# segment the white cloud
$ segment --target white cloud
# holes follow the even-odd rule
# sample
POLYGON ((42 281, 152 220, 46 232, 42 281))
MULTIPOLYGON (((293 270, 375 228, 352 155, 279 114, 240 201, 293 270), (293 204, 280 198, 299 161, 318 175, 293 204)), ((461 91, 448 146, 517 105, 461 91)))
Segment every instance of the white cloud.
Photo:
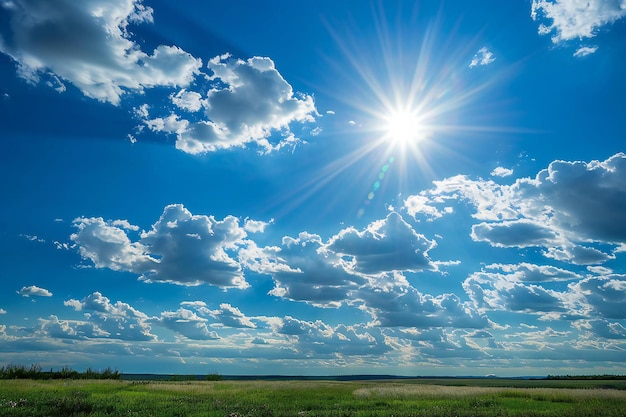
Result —
POLYGON ((509 281, 530 282, 540 283, 543 282, 568 281, 582 279, 582 276, 574 272, 553 266, 549 265, 537 265, 524 262, 519 264, 493 264, 485 266, 485 269, 491 271, 502 271, 507 275, 503 276, 509 281))
POLYGON ((82 339, 105 338, 111 335, 109 333, 101 329, 96 325, 87 321, 71 320, 61 320, 55 315, 51 315, 46 319, 38 319, 38 331, 43 333, 52 338, 67 339, 82 339))
POLYGON ((493 176, 501 177, 505 177, 509 176, 513 174, 513 170, 511 169, 506 168, 502 167, 496 167, 491 173, 490 175, 493 176))
POLYGON ((348 297, 348 293, 365 283, 365 279, 344 269, 342 259, 331 251, 325 249, 323 242, 319 236, 303 232, 296 238, 284 237, 281 247, 269 247, 259 248, 251 243, 247 249, 240 252, 243 264, 248 268, 256 272, 270 274, 275 282, 275 288, 271 290, 270 294, 276 296, 299 301, 304 301, 322 307, 339 307, 348 297))
POLYGON ((469 65, 470 69, 479 65, 482 66, 488 65, 496 60, 492 52, 485 47, 481 47, 478 51, 474 56, 471 61, 469 65))
POLYGON ((175 134, 177 138, 176 147, 188 153, 199 154, 227 148, 244 146, 253 143, 265 152, 276 150, 284 146, 299 143, 289 128, 291 123, 312 121, 317 114, 312 96, 294 93, 291 86, 276 69, 272 60, 266 57, 255 57, 245 60, 232 58, 228 53, 209 60, 207 67, 212 73, 208 78, 210 85, 205 93, 183 90, 172 97, 175 104, 188 111, 198 111, 203 107, 203 117, 198 116, 194 119, 185 119, 174 113, 150 119, 146 114, 141 115, 143 120, 152 130, 175 134), (276 139, 277 135, 283 139, 276 139))
POLYGON ((590 38, 596 35, 598 29, 626 16, 626 0, 533 0, 531 8, 531 17, 535 20, 542 16, 552 21, 550 25, 540 24, 539 29, 540 34, 556 33, 551 37, 554 43, 576 39, 590 38))
POLYGON ((593 320, 581 320, 573 323, 573 326, 582 331, 587 331, 598 337, 609 339, 626 339, 626 329, 620 322, 612 322, 602 319, 595 319, 593 320))
POLYGON ((159 318, 153 319, 152 322, 167 328, 186 338, 194 340, 210 340, 219 339, 217 333, 208 329, 207 324, 208 320, 199 316, 191 310, 180 308, 176 311, 166 311, 161 313, 159 318))
POLYGON ((511 185, 500 185, 490 180, 473 180, 461 175, 434 182, 435 187, 405 199, 405 208, 412 215, 424 214, 432 218, 438 218, 453 211, 439 208, 448 206, 461 199, 475 207, 472 217, 484 221, 472 226, 471 235, 474 240, 487 242, 496 247, 526 247, 533 246, 543 248, 547 257, 576 264, 595 264, 614 259, 615 255, 599 244, 614 246, 615 253, 626 240, 626 186, 623 179, 626 175, 626 154, 618 153, 604 161, 580 162, 554 161, 534 178, 519 178, 511 185))
POLYGON ((334 357, 343 356, 382 354, 390 351, 391 347, 387 344, 386 339, 380 330, 359 325, 347 326, 342 324, 335 327, 330 326, 320 321, 310 322, 286 316, 277 327, 277 332, 288 336, 292 339, 299 355, 317 355, 334 357))
POLYGON ((423 214, 431 218, 439 218, 444 215, 444 211, 439 210, 438 208, 430 204, 430 200, 428 197, 421 195, 412 195, 405 200, 404 205, 409 215, 415 217, 418 213, 423 214))
POLYGON ((247 232, 254 233, 262 233, 264 232, 266 227, 275 221, 273 219, 268 222, 254 220, 246 218, 244 222, 244 228, 247 232))
POLYGON ((0 309, 0 314, 6 314, 7 312, 7 311, 1 308, 0 309))
POLYGON ((378 280, 372 280, 368 286, 364 286, 355 294, 355 298, 362 301, 362 309, 368 312, 373 318, 373 325, 385 327, 395 327, 399 326, 420 328, 437 327, 480 328, 488 327, 489 323, 487 317, 480 313, 469 303, 462 302, 459 297, 454 294, 445 294, 437 296, 422 293, 406 283, 383 283, 378 280))
POLYGON ((366 274, 396 271, 418 271, 435 268, 428 256, 428 251, 435 246, 435 242, 428 240, 425 236, 418 234, 397 212, 392 212, 384 219, 370 223, 362 232, 351 227, 343 230, 328 240, 326 248, 342 257, 351 257, 352 262, 347 269, 366 274))
POLYGON ((43 75, 60 88, 62 79, 71 82, 89 97, 119 105, 122 94, 128 91, 140 92, 144 89, 159 86, 186 86, 192 81, 202 65, 201 61, 176 46, 159 45, 151 54, 143 52, 138 44, 133 41, 128 30, 129 24, 152 23, 152 9, 143 5, 141 0, 123 0, 115 2, 104 2, 97 0, 86 0, 79 2, 60 0, 16 0, 10 3, 5 2, 0 5, 9 14, 9 24, 0 34, 0 50, 17 61, 19 75, 31 82, 38 82, 43 75))
POLYGON ((473 240, 489 242, 492 246, 501 247, 517 247, 540 246, 551 246, 557 243, 557 234, 548 227, 528 220, 517 220, 494 223, 481 223, 472 226, 471 236, 473 240))
POLYGON ((19 235, 22 237, 23 237, 28 240, 33 242, 44 243, 46 242, 46 240, 35 235, 21 234, 19 235))
POLYGON ((22 296, 25 297, 37 296, 44 297, 51 297, 53 294, 49 291, 46 289, 38 287, 34 285, 29 286, 21 288, 17 293, 22 296))
POLYGON ((573 292, 581 296, 583 305, 587 309, 598 313, 603 317, 609 319, 626 319, 626 311, 623 306, 626 302, 626 275, 610 275, 599 277, 590 277, 575 283, 569 284, 569 289, 573 292))
POLYGON ((598 46, 589 47, 585 46, 577 49, 573 55, 575 57, 583 57, 588 55, 593 54, 598 50, 598 46))
POLYGON ((145 282, 167 282, 182 285, 198 285, 204 283, 221 287, 245 288, 249 286, 245 279, 240 265, 229 253, 236 252, 246 236, 246 232, 239 225, 237 217, 228 216, 220 222, 212 216, 194 215, 180 204, 166 206, 162 215, 149 231, 142 231, 138 240, 132 241, 124 230, 113 221, 106 222, 101 218, 78 218, 74 220, 74 225, 79 231, 71 235, 71 240, 75 242, 82 257, 92 262, 95 267, 137 273, 145 282))
POLYGON ((313 129, 312 128, 311 133, 310 131, 311 136, 317 136, 324 130, 320 127, 318 126, 313 129))
POLYGON ((181 109, 193 112, 199 111, 203 106, 201 94, 193 91, 188 91, 182 88, 177 94, 173 94, 170 96, 173 103, 174 104, 181 109))
POLYGON ((222 303, 218 310, 211 311, 208 313, 225 326, 229 327, 242 328, 256 328, 256 325, 237 308, 232 306, 227 303, 222 303))
POLYGON ((105 337, 115 339, 137 341, 152 341, 158 338, 151 333, 148 316, 144 313, 121 301, 112 304, 109 299, 99 292, 95 292, 81 300, 71 299, 64 302, 66 306, 85 312, 86 322, 72 322, 68 321, 62 322, 55 320, 45 322, 47 327, 51 325, 60 333, 55 337, 65 334, 70 336, 99 337, 105 337))
POLYGON ((487 310, 506 310, 530 313, 561 312, 566 312, 566 298, 562 293, 544 288, 540 285, 521 283, 505 275, 481 272, 473 274, 463 282, 463 286, 466 292, 475 304, 477 308, 487 310))

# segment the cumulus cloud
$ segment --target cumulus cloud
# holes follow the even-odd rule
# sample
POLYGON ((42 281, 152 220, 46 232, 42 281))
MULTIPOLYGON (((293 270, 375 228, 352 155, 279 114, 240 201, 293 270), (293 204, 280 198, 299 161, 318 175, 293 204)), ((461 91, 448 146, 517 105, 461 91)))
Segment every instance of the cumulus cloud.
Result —
POLYGON ((434 182, 434 188, 406 198, 404 208, 415 217, 422 215, 437 219, 454 211, 447 208, 459 199, 475 207, 472 217, 483 221, 472 226, 471 235, 474 240, 487 242, 496 247, 544 247, 544 256, 575 264, 597 264, 615 257, 597 244, 613 245, 616 252, 626 240, 626 187, 623 179, 626 175, 626 154, 618 153, 603 161, 554 161, 532 178, 519 178, 511 185, 500 185, 490 180, 474 180, 461 175, 434 182))
POLYGON ((384 219, 370 223, 364 230, 360 231, 352 227, 346 228, 325 242, 317 235, 302 232, 297 238, 284 237, 281 246, 258 247, 254 242, 248 241, 247 246, 239 252, 240 260, 245 267, 259 273, 270 274, 275 282, 275 287, 270 294, 288 299, 307 302, 318 306, 329 307, 337 307, 346 302, 351 303, 356 290, 369 282, 366 277, 392 274, 399 271, 410 271, 435 270, 436 266, 428 257, 428 252, 436 243, 417 233, 398 213, 392 212, 384 219))
POLYGON ((18 65, 18 74, 31 82, 38 82, 43 75, 57 87, 62 84, 60 79, 68 81, 80 89, 86 96, 119 105, 122 96, 126 91, 140 92, 144 89, 159 86, 187 86, 198 72, 202 62, 176 46, 159 45, 150 54, 142 51, 139 44, 133 41, 129 29, 130 25, 153 22, 152 9, 143 5, 142 0, 125 0, 114 2, 105 2, 94 0, 75 2, 64 0, 15 0, 0 3, 9 17, 9 24, 0 31, 0 51, 10 56, 18 65))
POLYGON ((528 284, 518 281, 513 277, 495 273, 480 272, 473 274, 462 283, 465 291, 477 307, 482 310, 506 310, 530 313, 566 312, 566 298, 563 294, 535 284, 528 284))
POLYGON ((296 238, 284 237, 280 247, 270 247, 258 248, 252 244, 248 249, 240 252, 240 256, 246 267, 256 272, 272 275, 276 287, 269 294, 276 296, 298 301, 305 301, 321 307, 337 307, 347 299, 350 291, 365 283, 365 279, 344 269, 342 259, 331 251, 326 250, 320 236, 303 232, 296 238))
POLYGON ((290 337, 294 342, 299 354, 310 355, 325 355, 335 357, 346 356, 384 354, 392 349, 386 342, 384 336, 378 329, 365 327, 361 325, 347 326, 343 324, 333 327, 320 321, 309 322, 286 316, 277 327, 277 332, 290 337))
POLYGON ((590 38, 594 36, 600 28, 626 16, 626 0, 533 0, 531 8, 531 16, 535 21, 543 17, 552 21, 549 25, 541 23, 539 27, 539 34, 545 34, 554 33, 551 40, 555 43, 575 39, 590 38))
POLYGON ((492 176, 501 177, 505 177, 509 176, 513 174, 513 170, 511 169, 506 168, 502 167, 496 167, 491 173, 492 176))
POLYGON ((598 277, 590 277, 575 283, 569 285, 570 291, 582 297, 580 301, 586 311, 597 312, 604 318, 609 319, 626 319, 626 311, 623 307, 626 302, 626 276, 622 275, 609 275, 598 277))
POLYGON ((184 308, 180 308, 176 311, 166 311, 161 313, 159 317, 151 320, 153 323, 158 324, 173 331, 177 334, 193 340, 209 340, 220 339, 216 332, 210 331, 207 325, 208 320, 199 316, 193 311, 184 308))
POLYGON ((482 66, 488 65, 496 60, 492 52, 485 47, 481 47, 478 51, 474 56, 471 61, 469 65, 470 69, 479 65, 482 66))
POLYGON ((25 297, 37 296, 44 297, 51 297, 53 294, 49 291, 46 289, 38 287, 34 285, 29 286, 21 288, 17 293, 22 296, 25 297))
POLYGON ((184 110, 191 112, 195 112, 200 110, 203 106, 202 99, 202 95, 194 91, 188 91, 182 88, 179 92, 170 96, 173 103, 178 107, 184 110))
POLYGON ((148 282, 166 282, 190 286, 204 283, 225 288, 245 288, 250 285, 245 281, 241 266, 229 253, 236 252, 246 235, 237 218, 229 216, 220 221, 211 216, 193 215, 183 206, 179 204, 166 206, 162 215, 150 230, 141 232, 137 240, 133 242, 119 222, 105 221, 101 218, 77 218, 73 222, 78 231, 69 237, 77 246, 82 257, 92 262, 95 267, 132 272, 139 275, 141 280, 148 282))
POLYGON ((212 73, 207 77, 211 87, 201 93, 187 90, 182 90, 172 97, 173 102, 182 109, 196 112, 202 109, 204 114, 195 118, 184 118, 174 113, 152 118, 146 115, 142 119, 153 131, 160 131, 177 135, 176 147, 188 153, 197 154, 254 143, 266 153, 298 142, 289 128, 291 123, 312 121, 317 113, 312 96, 295 93, 290 85, 276 69, 273 61, 267 57, 253 57, 246 60, 233 58, 228 53, 209 60, 207 67, 212 73), (271 136, 281 136, 277 141, 271 136))
POLYGON ((475 309, 470 303, 462 302, 459 297, 454 294, 445 294, 437 296, 422 293, 410 285, 399 283, 381 285, 373 281, 367 286, 362 287, 354 296, 363 302, 362 308, 374 318, 373 325, 384 327, 399 327, 399 326, 420 328, 439 327, 480 328, 488 327, 489 322, 486 316, 475 309))
POLYGON ((595 319, 593 320, 581 320, 573 323, 573 326, 579 330, 593 334, 595 336, 610 339, 626 339, 626 329, 620 322, 613 322, 603 319, 595 319))
POLYGON ((53 338, 68 339, 83 339, 106 338, 110 336, 110 333, 100 328, 95 324, 87 321, 73 320, 64 320, 60 319, 55 315, 51 315, 46 319, 38 318, 38 327, 37 331, 53 338))
POLYGON ((256 328, 256 325, 237 308, 232 306, 227 303, 221 303, 219 309, 217 310, 210 311, 211 316, 212 316, 225 326, 229 327, 242 328, 256 328))
POLYGON ((369 224, 362 232, 351 227, 341 231, 330 239, 326 248, 343 257, 347 256, 351 258, 349 269, 366 274, 375 274, 383 272, 400 271, 418 271, 435 268, 428 257, 428 252, 436 243, 417 233, 397 212, 391 212, 386 218, 369 224))
POLYGON ((46 321, 48 328, 56 330, 59 335, 93 337, 104 337, 123 340, 138 341, 150 341, 157 340, 156 336, 152 334, 147 315, 128 304, 120 301, 113 303, 99 292, 95 292, 81 300, 71 299, 64 302, 66 306, 85 312, 86 322, 77 322, 53 320, 46 321))

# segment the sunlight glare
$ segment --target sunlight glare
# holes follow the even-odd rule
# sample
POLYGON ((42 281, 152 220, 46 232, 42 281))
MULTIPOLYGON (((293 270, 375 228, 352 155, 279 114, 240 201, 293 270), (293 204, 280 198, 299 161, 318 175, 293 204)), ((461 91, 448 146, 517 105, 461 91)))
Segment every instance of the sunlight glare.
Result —
POLYGON ((418 142, 425 137, 421 119, 416 111, 406 110, 392 110, 385 116, 382 128, 385 133, 385 138, 391 143, 397 145, 403 145, 418 142))

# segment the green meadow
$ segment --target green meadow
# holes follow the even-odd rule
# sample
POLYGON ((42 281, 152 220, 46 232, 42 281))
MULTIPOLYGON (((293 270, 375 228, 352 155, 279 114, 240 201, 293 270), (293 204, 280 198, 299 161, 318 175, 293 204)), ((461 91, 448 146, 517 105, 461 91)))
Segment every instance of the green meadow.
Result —
POLYGON ((565 381, 467 380, 340 381, 181 381, 65 380, 40 380, 17 379, 0 381, 0 416, 126 416, 196 416, 200 417, 289 416, 301 417, 314 416, 579 416, 623 417, 626 413, 626 393, 624 381, 612 381, 609 388, 606 381, 565 381))

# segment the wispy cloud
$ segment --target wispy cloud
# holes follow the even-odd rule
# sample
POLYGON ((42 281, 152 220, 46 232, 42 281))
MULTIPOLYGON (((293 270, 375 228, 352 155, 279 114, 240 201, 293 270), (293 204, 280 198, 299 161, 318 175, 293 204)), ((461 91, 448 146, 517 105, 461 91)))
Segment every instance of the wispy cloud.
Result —
POLYGON ((598 46, 589 47, 585 46, 577 49, 573 55, 575 57, 582 57, 593 54, 598 50, 598 46))
POLYGON ((478 66, 485 66, 491 64, 496 59, 491 51, 490 51, 485 47, 481 47, 478 51, 474 56, 470 62, 469 67, 472 68, 478 66))

